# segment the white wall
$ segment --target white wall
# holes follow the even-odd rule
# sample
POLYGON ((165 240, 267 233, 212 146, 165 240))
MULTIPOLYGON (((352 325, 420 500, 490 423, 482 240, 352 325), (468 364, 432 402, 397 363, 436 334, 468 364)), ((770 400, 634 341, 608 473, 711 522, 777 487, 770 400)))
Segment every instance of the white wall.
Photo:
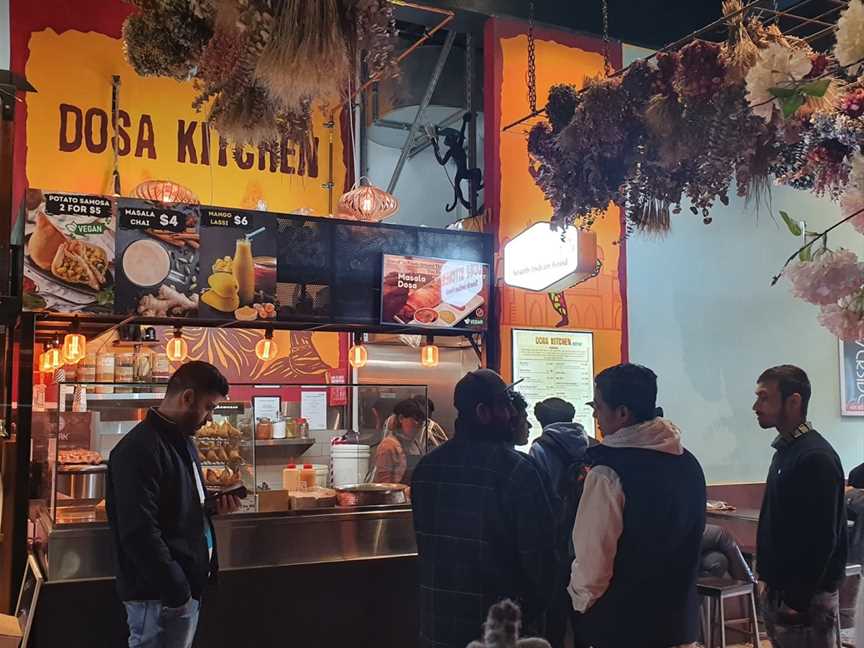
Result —
MULTIPOLYGON (((826 435, 840 455, 846 472, 864 460, 864 424, 859 420, 840 417, 838 342, 817 323, 818 308, 793 298, 785 280, 770 288, 770 280, 799 244, 779 221, 778 212, 784 210, 797 219, 807 220, 810 229, 821 230, 839 219, 839 210, 833 202, 787 188, 774 188, 771 206, 757 213, 739 201, 713 208, 711 226, 686 210, 673 218, 671 233, 663 240, 635 236, 628 241, 627 255, 628 303, 631 360, 651 367, 659 374, 659 402, 668 417, 682 428, 686 446, 699 458, 710 482, 764 480, 770 460, 773 433, 759 429, 751 410, 755 380, 764 368, 782 363, 797 364, 808 372, 814 391, 809 414, 814 426, 826 435)), ((831 247, 846 247, 864 258, 864 237, 846 224, 830 235, 831 247)))
POLYGON ((10 69, 10 63, 11 41, 10 32, 10 21, 9 0, 0 0, 0 69, 10 69))

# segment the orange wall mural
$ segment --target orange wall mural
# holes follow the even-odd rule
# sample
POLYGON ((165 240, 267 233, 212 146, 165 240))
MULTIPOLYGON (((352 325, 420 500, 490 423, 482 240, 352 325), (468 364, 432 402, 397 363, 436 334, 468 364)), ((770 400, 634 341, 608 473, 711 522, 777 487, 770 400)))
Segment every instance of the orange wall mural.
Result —
MULTIPOLYGON (((531 113, 525 79, 528 63, 527 24, 517 21, 493 19, 486 26, 487 79, 486 84, 487 129, 486 196, 493 213, 493 228, 498 238, 499 252, 507 241, 534 223, 551 219, 552 208, 530 175, 526 133, 539 117, 506 132, 501 128, 531 113)), ((541 328, 588 331, 594 332, 595 372, 626 359, 626 262, 620 210, 612 204, 604 216, 597 220, 593 228, 597 235, 598 256, 604 265, 598 277, 565 291, 566 319, 561 308, 555 308, 549 294, 508 287, 499 279, 501 371, 508 376, 511 371, 511 333, 513 328, 541 328)), ((600 40, 560 31, 540 28, 536 33, 537 85, 538 105, 543 107, 550 86, 567 82, 581 88, 587 78, 604 74, 603 44, 600 40)), ((610 43, 611 65, 621 67, 621 44, 610 43)))

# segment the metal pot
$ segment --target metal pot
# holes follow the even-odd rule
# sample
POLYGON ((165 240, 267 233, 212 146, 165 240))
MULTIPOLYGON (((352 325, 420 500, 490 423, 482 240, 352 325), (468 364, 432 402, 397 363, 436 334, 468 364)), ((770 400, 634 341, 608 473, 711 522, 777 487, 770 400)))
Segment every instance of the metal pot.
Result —
POLYGON ((106 491, 107 464, 97 465, 63 465, 58 468, 57 475, 57 490, 73 499, 79 500, 84 499, 104 499, 106 491))
POLYGON ((386 505, 397 505, 407 503, 407 486, 402 484, 388 483, 369 483, 341 487, 336 489, 338 506, 363 506, 386 505))

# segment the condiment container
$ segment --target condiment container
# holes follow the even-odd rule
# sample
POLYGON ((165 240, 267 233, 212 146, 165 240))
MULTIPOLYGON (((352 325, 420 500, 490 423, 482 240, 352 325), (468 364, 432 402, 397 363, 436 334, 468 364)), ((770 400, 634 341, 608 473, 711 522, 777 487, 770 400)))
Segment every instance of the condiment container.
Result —
POLYGON ((286 438, 297 438, 298 434, 297 423, 296 419, 292 418, 286 418, 286 438))
POLYGON ((124 352, 115 355, 114 381, 120 384, 114 388, 117 393, 129 393, 133 391, 132 383, 134 382, 134 353, 130 352, 124 352))
MULTIPOLYGON (((101 353, 97 355, 96 370, 96 381, 100 383, 113 383, 115 379, 115 357, 113 353, 108 352, 106 353, 101 353)), ((94 391, 98 394, 110 394, 114 393, 114 387, 110 384, 99 384, 94 391)))
POLYGON ((97 357, 95 353, 91 354, 88 354, 80 361, 77 378, 79 382, 96 382, 96 373, 97 357))
POLYGON ((311 489, 316 486, 316 472, 314 466, 311 464, 303 464, 300 477, 304 488, 311 489))
POLYGON ((282 478, 283 490, 290 491, 300 490, 301 486, 301 472, 295 464, 288 464, 283 470, 282 478))
MULTIPOLYGON (((149 383, 153 382, 153 368, 154 355, 150 350, 145 347, 136 349, 134 360, 134 379, 136 383, 149 383)), ((141 386, 137 390, 142 392, 149 391, 148 387, 141 386)))
POLYGON ((300 438, 308 438, 309 436, 310 430, 308 422, 305 418, 298 418, 297 421, 297 436, 300 438))
POLYGON ((271 420, 265 417, 259 419, 256 426, 255 435, 255 440, 268 440, 272 439, 273 427, 271 420))
POLYGON ((286 439, 286 421, 284 417, 280 417, 273 421, 272 426, 272 439, 286 439))
POLYGON ((165 353, 156 353, 153 363, 153 380, 156 382, 167 382, 170 378, 172 371, 170 361, 165 353))

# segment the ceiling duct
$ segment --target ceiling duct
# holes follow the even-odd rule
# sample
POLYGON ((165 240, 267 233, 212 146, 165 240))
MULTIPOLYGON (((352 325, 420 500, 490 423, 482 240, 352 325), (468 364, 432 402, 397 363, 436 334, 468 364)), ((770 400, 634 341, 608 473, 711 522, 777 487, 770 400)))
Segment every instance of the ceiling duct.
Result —
MULTIPOLYGON (((370 140, 382 146, 400 149, 404 146, 413 122, 426 92, 442 50, 442 45, 433 44, 419 47, 400 64, 400 77, 381 81, 365 94, 367 135, 370 140)), ((442 128, 461 128, 461 121, 466 108, 466 51, 464 46, 453 47, 443 68, 430 103, 425 112, 414 146, 422 147, 429 142, 424 132, 427 125, 442 128)), ((478 117, 477 126, 478 132, 482 134, 482 54, 475 51, 473 65, 476 74, 472 84, 473 108, 478 117)))

